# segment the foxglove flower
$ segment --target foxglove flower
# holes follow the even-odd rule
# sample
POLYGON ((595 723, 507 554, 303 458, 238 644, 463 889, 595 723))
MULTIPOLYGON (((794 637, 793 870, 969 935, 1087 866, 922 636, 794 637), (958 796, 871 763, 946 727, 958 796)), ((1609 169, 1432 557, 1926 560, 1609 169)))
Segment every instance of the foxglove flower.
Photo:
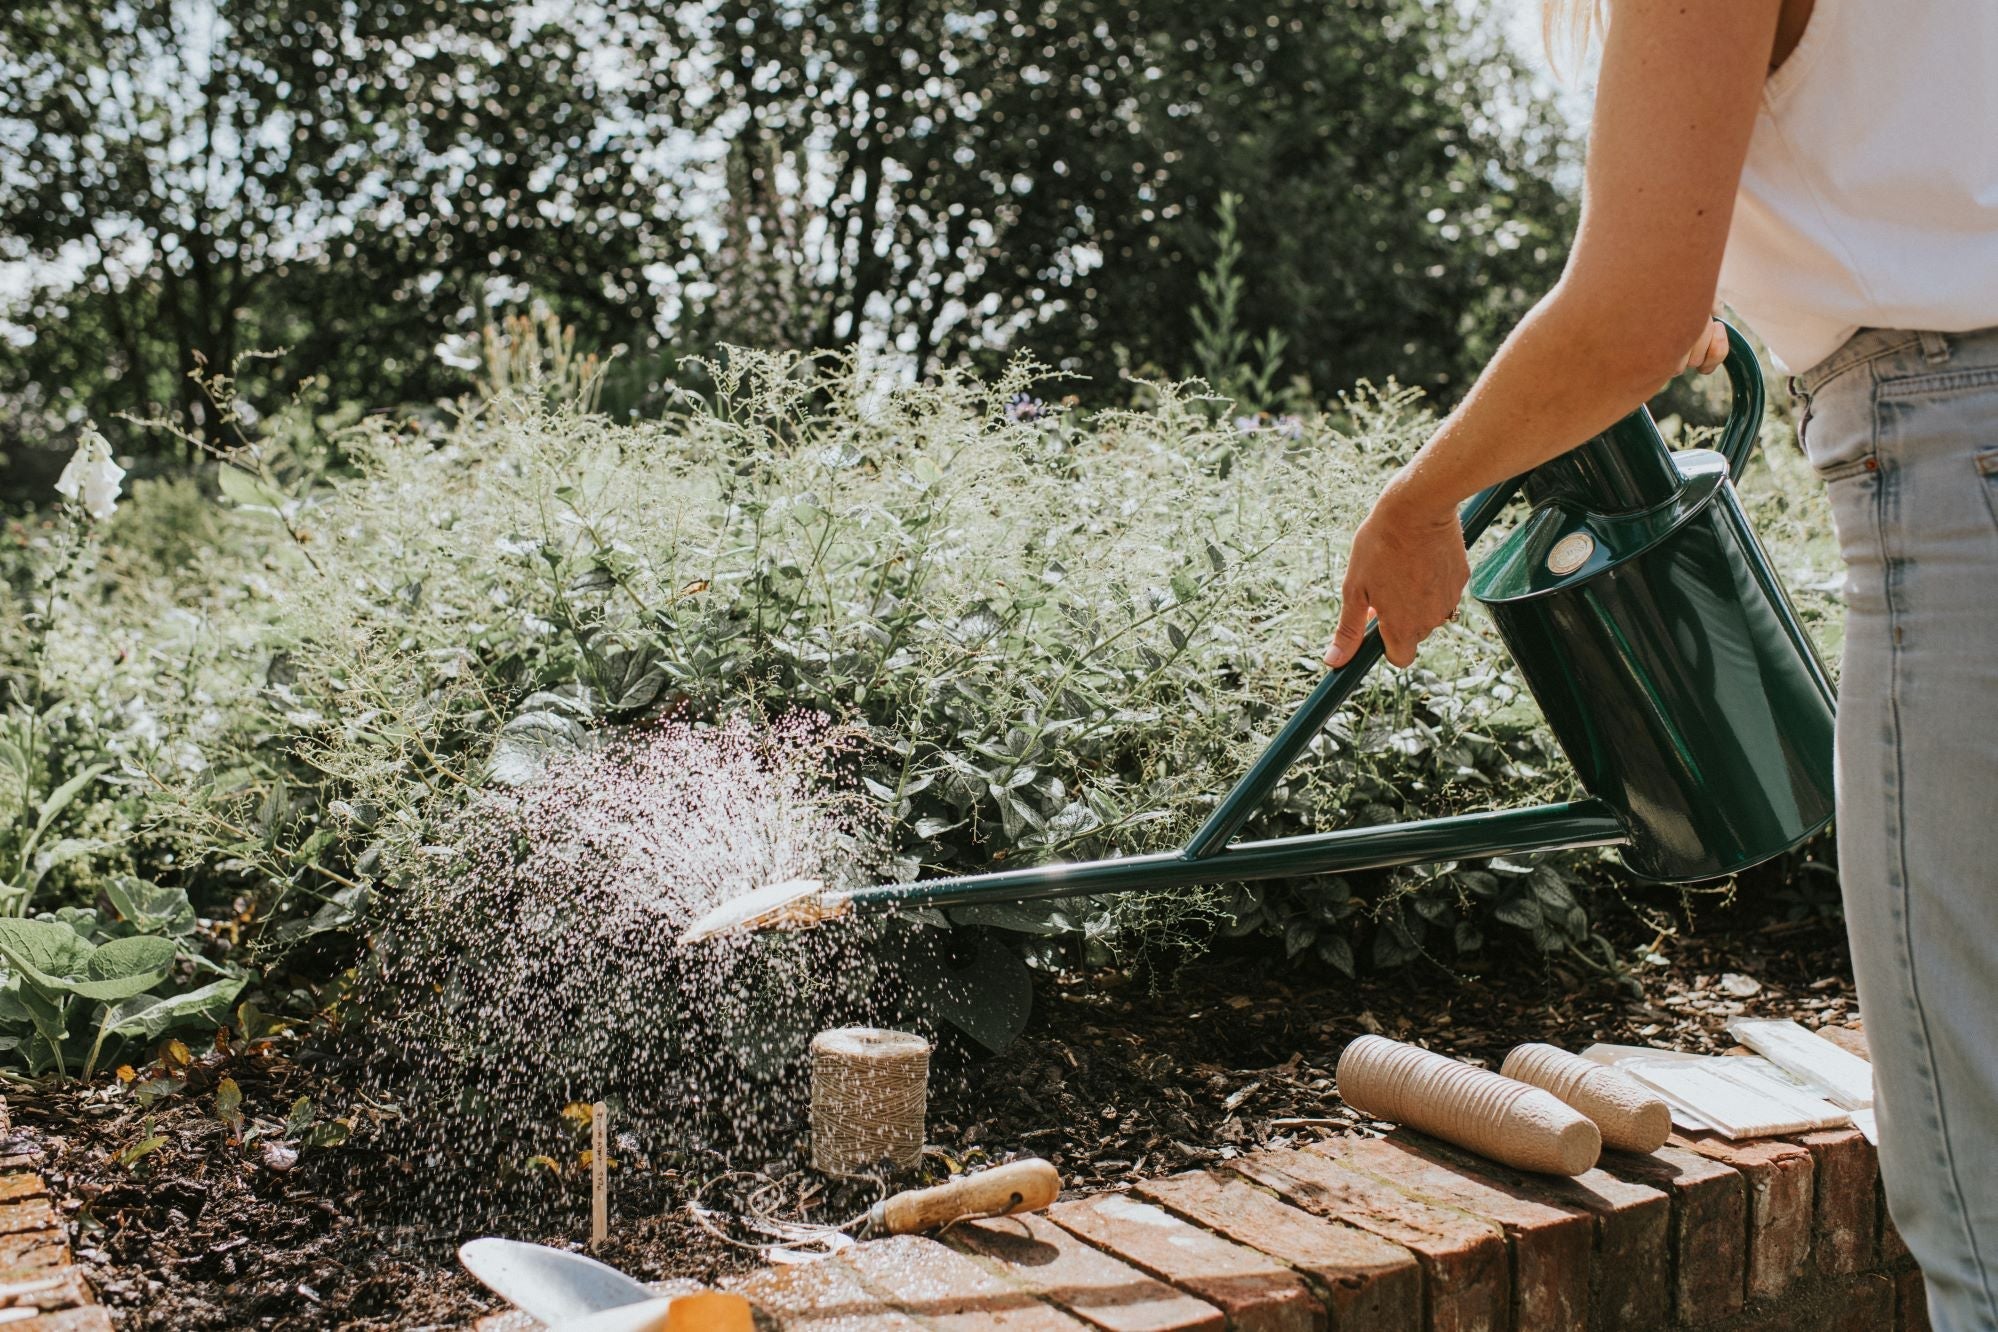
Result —
POLYGON ((95 429, 85 428, 78 448, 63 470, 55 485, 56 491, 66 499, 80 502, 91 517, 100 521, 109 518, 115 509, 125 472, 112 458, 108 442, 95 429))

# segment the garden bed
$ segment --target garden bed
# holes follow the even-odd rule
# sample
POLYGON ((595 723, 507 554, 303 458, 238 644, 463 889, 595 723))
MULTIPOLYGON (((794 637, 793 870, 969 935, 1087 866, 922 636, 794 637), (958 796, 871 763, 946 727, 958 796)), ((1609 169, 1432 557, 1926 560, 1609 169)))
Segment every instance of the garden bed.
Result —
MULTIPOLYGON (((1514 1042, 1541 1039, 1573 1048, 1599 1038, 1712 1051, 1727 1019, 1745 1012, 1794 1017, 1811 1027, 1855 1014, 1841 928, 1817 916, 1794 920, 1767 902, 1701 913, 1698 928, 1658 938, 1649 913, 1620 911, 1604 924, 1631 969, 1622 980, 1557 961, 1482 977, 1423 966, 1356 982, 1273 963, 1257 940, 1211 956, 1160 987, 1110 974, 1041 981, 1029 1031, 1005 1057, 974 1060, 943 1051, 933 1074, 929 1142, 957 1164, 1029 1152, 1051 1158, 1079 1193, 1216 1163, 1257 1147, 1295 1145, 1352 1123, 1331 1092, 1331 1071, 1346 1041, 1372 1029, 1494 1064, 1514 1042)), ((186 1067, 144 1070, 110 1088, 11 1092, 16 1123, 48 1147, 48 1182, 68 1208, 78 1259, 127 1328, 455 1327, 493 1304, 452 1262, 453 1235, 425 1225, 421 1169, 380 1155, 365 1128, 372 1108, 351 1101, 343 1073, 302 1038, 279 1034, 191 1054, 186 1067), (282 1126, 306 1097, 326 1124, 337 1116, 360 1126, 349 1143, 292 1149, 282 1126), (241 1093, 240 1122, 218 1120, 216 1092, 226 1076, 241 1093), (165 1071, 185 1085, 141 1105, 139 1088, 165 1071), (271 1127, 265 1140, 239 1141, 260 1121, 271 1127)), ((716 1213, 703 1225, 683 1205, 700 1180, 687 1167, 613 1172, 613 1239, 604 1257, 641 1277, 713 1279, 756 1265, 717 1188, 709 1191, 716 1213)), ((559 1241, 585 1233, 588 1207, 578 1180, 551 1182, 574 1200, 572 1230, 520 1236, 559 1241)), ((800 1215, 839 1220, 856 1199, 819 1194, 800 1215)), ((796 1197, 811 1185, 797 1158, 770 1168, 796 1197)))

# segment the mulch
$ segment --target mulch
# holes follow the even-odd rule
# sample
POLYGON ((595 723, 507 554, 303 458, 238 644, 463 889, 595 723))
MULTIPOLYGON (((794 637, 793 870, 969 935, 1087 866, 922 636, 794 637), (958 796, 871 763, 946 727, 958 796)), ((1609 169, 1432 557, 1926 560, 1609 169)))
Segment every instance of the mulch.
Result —
MULTIPOLYGON (((1692 932, 1678 900, 1664 895, 1607 923, 1624 968, 1609 974, 1575 957, 1517 961, 1478 975, 1429 964, 1359 981, 1282 964, 1268 940, 1230 947, 1169 978, 1117 974, 1039 978, 1034 1021, 1003 1058, 940 1049, 932 1074, 928 1169, 936 1175, 1027 1152, 1054 1161, 1071 1189, 1088 1192, 1216 1163, 1244 1151, 1368 1128, 1337 1101, 1332 1074, 1342 1047, 1362 1031, 1409 1039, 1496 1067, 1513 1043, 1536 1039, 1575 1049, 1599 1039, 1709 1052, 1728 1046, 1723 1027, 1735 1015, 1791 1016, 1811 1027, 1857 1015, 1841 926, 1817 916, 1794 921, 1748 904, 1704 911, 1692 932)), ((46 1174, 72 1225, 78 1261, 128 1329, 449 1328, 496 1307, 451 1258, 458 1239, 423 1224, 421 1171, 410 1163, 370 1158, 369 1107, 354 1100, 301 1036, 278 1034, 248 1044, 226 1040, 101 1087, 17 1087, 7 1093, 16 1122, 49 1150, 46 1174), (346 1144, 311 1146, 308 1134, 285 1129, 302 1096, 355 1130, 346 1144), (218 1119, 217 1092, 226 1076, 241 1093, 241 1121, 218 1119)), ((614 1174, 612 1241, 599 1256, 645 1280, 682 1277, 705 1281, 760 1265, 757 1233, 726 1207, 727 1189, 684 1162, 678 1168, 614 1174), (699 1187, 716 1210, 696 1218, 684 1204, 699 1187)), ((872 1200, 866 1186, 823 1187, 804 1170, 798 1157, 768 1167, 764 1207, 796 1219, 838 1220, 872 1200)), ((581 1174, 553 1184, 572 1205, 573 1226, 516 1236, 564 1243, 587 1234, 588 1198, 581 1174)))

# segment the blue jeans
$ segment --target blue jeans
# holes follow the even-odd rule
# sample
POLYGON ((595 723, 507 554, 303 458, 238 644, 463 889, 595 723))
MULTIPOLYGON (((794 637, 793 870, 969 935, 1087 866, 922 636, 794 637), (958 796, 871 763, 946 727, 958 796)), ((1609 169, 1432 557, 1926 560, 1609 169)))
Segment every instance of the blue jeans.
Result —
POLYGON ((1846 916, 1860 1004, 1874 1066, 1882 1171, 1890 1213, 1925 1274, 1931 1319, 1938 1332, 1998 1328, 1998 832, 1998 327, 1964 335, 1866 330, 1796 380, 1806 408, 1800 430, 1812 466, 1827 483, 1846 572, 1847 623, 1837 722, 1837 837, 1846 916))

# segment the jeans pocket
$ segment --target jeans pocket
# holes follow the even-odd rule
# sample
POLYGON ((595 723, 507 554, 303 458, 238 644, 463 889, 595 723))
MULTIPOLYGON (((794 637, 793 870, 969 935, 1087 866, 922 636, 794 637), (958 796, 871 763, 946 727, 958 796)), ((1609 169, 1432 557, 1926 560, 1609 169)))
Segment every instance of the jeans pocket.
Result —
POLYGON ((1973 464, 1978 474, 1986 504, 1993 518, 1994 524, 1998 524, 1998 446, 1992 446, 1973 455, 1973 464))

